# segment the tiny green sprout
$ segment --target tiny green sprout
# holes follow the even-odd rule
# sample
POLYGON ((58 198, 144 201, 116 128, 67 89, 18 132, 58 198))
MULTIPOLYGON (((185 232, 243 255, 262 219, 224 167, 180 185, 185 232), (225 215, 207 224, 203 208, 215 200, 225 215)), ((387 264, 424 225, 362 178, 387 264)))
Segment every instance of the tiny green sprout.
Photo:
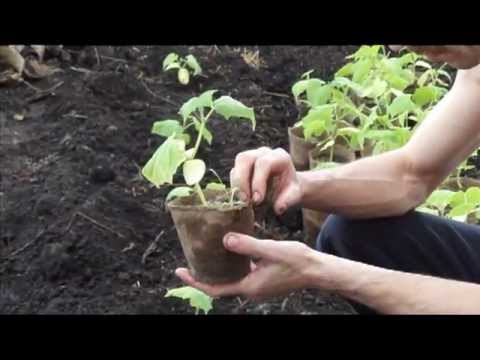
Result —
POLYGON ((197 60, 194 56, 190 54, 185 57, 182 57, 175 53, 169 53, 165 58, 163 62, 163 70, 168 71, 176 68, 179 82, 183 85, 188 85, 190 81, 190 75, 194 76, 198 76, 202 73, 202 69, 197 60))
POLYGON ((206 316, 213 308, 213 298, 209 296, 201 291, 192 287, 185 286, 180 288, 171 289, 166 293, 165 297, 174 297, 189 301, 190 306, 195 309, 195 313, 197 316, 201 310, 206 316))
MULTIPOLYGON (((202 140, 206 140, 210 145, 214 135, 207 129, 207 124, 213 115, 217 115, 225 120, 236 118, 250 121, 254 130, 256 123, 254 110, 229 96, 222 96, 216 99, 212 98, 217 90, 210 90, 190 99, 182 105, 179 111, 182 120, 169 119, 155 122, 152 129, 153 133, 167 138, 158 148, 142 169, 142 175, 155 186, 173 185, 173 179, 181 165, 185 185, 173 189, 167 196, 167 202, 177 197, 187 196, 194 192, 197 194, 203 206, 210 206, 200 184, 205 175, 207 168, 204 160, 196 158, 202 140), (194 128, 197 137, 193 147, 187 148, 190 138, 186 131, 190 128, 194 128)), ((220 180, 220 184, 208 186, 210 189, 224 187, 220 180)), ((229 204, 233 205, 233 195, 229 204)), ((218 179, 218 175, 212 170, 218 179)), ((219 204, 210 204, 214 206, 219 204)))

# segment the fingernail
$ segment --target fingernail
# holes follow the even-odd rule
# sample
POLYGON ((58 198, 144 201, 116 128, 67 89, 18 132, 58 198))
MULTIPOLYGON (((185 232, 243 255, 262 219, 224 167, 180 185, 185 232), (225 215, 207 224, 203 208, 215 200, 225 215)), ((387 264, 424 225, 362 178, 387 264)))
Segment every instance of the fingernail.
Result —
POLYGON ((231 247, 235 245, 237 241, 238 238, 235 235, 231 234, 227 234, 224 239, 224 245, 227 247, 231 247))
POLYGON ((260 201, 261 197, 259 193, 258 192, 254 192, 253 196, 253 200, 256 204, 257 203, 260 201))
POLYGON ((278 208, 278 214, 281 215, 286 211, 286 207, 284 206, 282 206, 278 208))

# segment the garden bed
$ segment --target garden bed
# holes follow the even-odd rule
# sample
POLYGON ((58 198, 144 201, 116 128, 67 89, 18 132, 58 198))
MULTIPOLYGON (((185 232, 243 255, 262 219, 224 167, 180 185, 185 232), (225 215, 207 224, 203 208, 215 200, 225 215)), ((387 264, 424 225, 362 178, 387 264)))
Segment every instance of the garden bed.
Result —
MULTIPOLYGON (((194 313, 187 303, 173 298, 164 298, 167 289, 182 285, 173 273, 175 268, 186 264, 170 215, 165 212, 164 199, 168 189, 155 190, 140 175, 140 169, 163 139, 150 134, 153 121, 173 116, 185 100, 208 89, 217 89, 255 108, 258 129, 253 134, 248 124, 229 122, 217 127, 215 118, 210 125, 216 135, 211 146, 204 146, 200 156, 226 180, 236 154, 240 151, 261 146, 288 148, 287 128, 297 121, 297 111, 290 95, 290 87, 306 70, 315 69, 318 77, 329 79, 354 47, 267 46, 246 48, 251 56, 258 49, 261 62, 251 61, 250 66, 244 59, 243 48, 205 46, 186 47, 101 47, 69 48, 50 58, 47 62, 63 70, 33 85, 50 91, 39 92, 23 84, 13 87, 0 88, 1 201, 0 258, 0 313, 42 313, 177 314, 194 313), (175 74, 162 72, 162 60, 171 50, 195 55, 203 68, 205 77, 195 77, 189 86, 179 86, 175 74)), ((216 300, 212 313, 233 314, 323 314, 352 313, 351 308, 338 297, 311 290, 305 290, 264 303, 250 303, 238 298, 216 300)), ((257 236, 264 238, 301 240, 301 213, 298 209, 278 220, 268 209, 257 214, 257 236)))

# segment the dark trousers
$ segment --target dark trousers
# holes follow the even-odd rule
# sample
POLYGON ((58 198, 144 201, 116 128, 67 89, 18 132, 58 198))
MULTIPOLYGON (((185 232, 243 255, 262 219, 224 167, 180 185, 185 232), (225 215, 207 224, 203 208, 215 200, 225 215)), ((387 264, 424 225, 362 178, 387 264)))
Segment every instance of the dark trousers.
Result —
MULTIPOLYGON (((412 211, 403 216, 368 220, 353 220, 337 215, 330 216, 323 226, 317 240, 317 250, 353 260, 393 270, 428 275, 450 279, 480 283, 480 226, 471 225, 419 212, 412 211)), ((354 308, 360 313, 375 313, 363 305, 353 303, 354 308)))

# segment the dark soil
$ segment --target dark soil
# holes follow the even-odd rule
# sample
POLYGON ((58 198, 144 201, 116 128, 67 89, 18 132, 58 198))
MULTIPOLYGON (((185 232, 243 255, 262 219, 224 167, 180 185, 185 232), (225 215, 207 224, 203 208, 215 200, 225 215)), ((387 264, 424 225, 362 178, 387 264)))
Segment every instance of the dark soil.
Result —
MULTIPOLYGON (((170 215, 165 212, 164 199, 168 189, 153 189, 139 174, 139 169, 163 140, 149 133, 154 120, 174 117, 180 105, 190 97, 208 89, 218 89, 221 94, 228 94, 255 108, 258 124, 256 133, 246 124, 212 119, 213 144, 202 148, 202 157, 226 180, 236 154, 240 151, 261 146, 287 148, 287 127, 297 120, 297 112, 290 95, 290 87, 306 70, 316 69, 316 76, 329 79, 354 47, 266 46, 247 50, 258 51, 263 62, 259 69, 249 66, 241 56, 244 48, 198 46, 197 47, 76 47, 48 52, 48 63, 63 70, 32 85, 41 89, 49 89, 60 84, 54 91, 38 92, 24 84, 0 89, 0 207, 0 313, 149 314, 194 313, 185 302, 164 297, 166 289, 182 285, 172 271, 186 263, 170 215), (179 86, 175 74, 162 72, 161 66, 164 56, 172 50, 196 55, 206 76, 194 78, 190 86, 179 86), (23 121, 15 120, 15 114, 25 114, 23 121)), ((352 313, 351 308, 338 297, 306 289, 262 304, 246 302, 239 298, 217 300, 213 313, 234 314, 329 314, 352 313)), ((264 228, 256 234, 262 238, 301 240, 301 217, 297 210, 280 219, 267 210, 257 214, 257 220, 264 228)))

